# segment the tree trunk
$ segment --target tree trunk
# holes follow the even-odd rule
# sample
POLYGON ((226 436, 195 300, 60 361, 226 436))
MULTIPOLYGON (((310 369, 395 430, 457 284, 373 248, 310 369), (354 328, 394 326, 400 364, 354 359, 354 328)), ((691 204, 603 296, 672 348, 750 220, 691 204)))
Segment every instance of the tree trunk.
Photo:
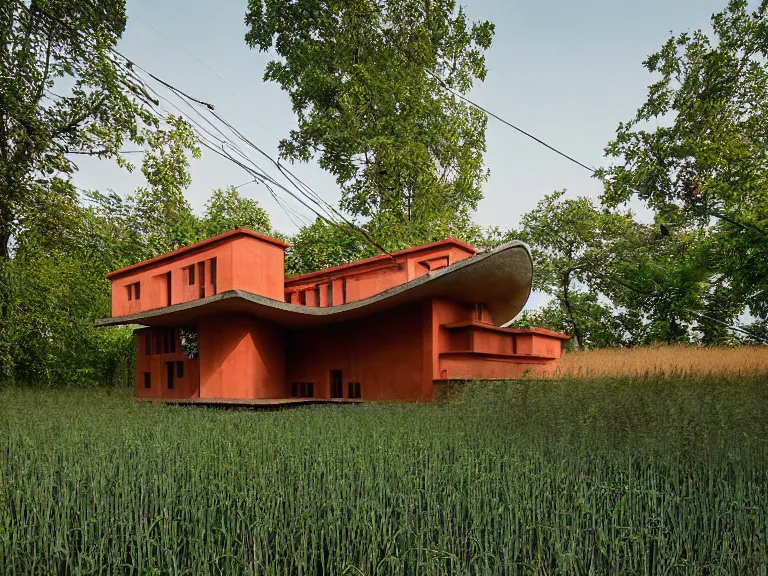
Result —
POLYGON ((569 286, 570 280, 569 275, 566 275, 563 283, 563 302, 569 319, 573 327, 574 345, 577 350, 582 349, 582 336, 577 322, 574 316, 569 297, 569 286))

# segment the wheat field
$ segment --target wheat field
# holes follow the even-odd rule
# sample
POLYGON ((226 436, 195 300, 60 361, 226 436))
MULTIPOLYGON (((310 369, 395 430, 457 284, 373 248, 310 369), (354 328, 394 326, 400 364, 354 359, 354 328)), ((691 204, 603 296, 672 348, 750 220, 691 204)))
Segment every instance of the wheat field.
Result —
POLYGON ((572 352, 567 352, 563 357, 555 375, 556 378, 650 377, 664 376, 668 377, 751 376, 768 374, 768 346, 718 347, 708 347, 677 344, 675 345, 658 345, 628 349, 601 349, 572 352))

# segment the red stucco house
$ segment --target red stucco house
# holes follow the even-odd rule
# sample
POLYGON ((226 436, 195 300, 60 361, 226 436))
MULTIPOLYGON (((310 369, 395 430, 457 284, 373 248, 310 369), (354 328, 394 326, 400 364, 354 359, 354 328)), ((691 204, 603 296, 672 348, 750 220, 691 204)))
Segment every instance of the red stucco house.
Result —
POLYGON ((304 275, 284 277, 284 242, 244 229, 237 229, 108 274, 112 287, 112 317, 95 321, 100 326, 128 324, 145 326, 136 330, 136 392, 139 397, 209 402, 224 401, 254 402, 286 399, 430 401, 439 385, 456 380, 520 378, 526 371, 545 376, 553 373, 567 335, 542 329, 512 329, 499 327, 516 316, 529 298, 533 268, 528 248, 517 241, 480 253, 467 244, 451 238, 304 275))

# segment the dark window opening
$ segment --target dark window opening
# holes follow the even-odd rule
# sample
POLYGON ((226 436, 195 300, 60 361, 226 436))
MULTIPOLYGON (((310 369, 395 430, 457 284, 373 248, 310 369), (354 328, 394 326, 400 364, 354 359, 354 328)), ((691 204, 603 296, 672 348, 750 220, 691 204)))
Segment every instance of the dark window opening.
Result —
POLYGON ((144 388, 146 389, 150 389, 151 387, 151 373, 147 372, 143 372, 144 384, 144 388))
POLYGON ((298 300, 300 305, 306 305, 306 293, 302 290, 299 294, 298 300))
POLYGON ((172 278, 170 270, 166 276, 166 292, 167 304, 169 307, 172 303, 172 278))
POLYGON ((199 288, 199 298, 205 298, 205 262, 198 263, 199 288))
POLYGON ((314 397, 314 384, 311 382, 293 382, 291 392, 292 397, 297 398, 310 398, 314 397))
POLYGON ((209 260, 210 264, 210 273, 212 292, 213 295, 217 294, 217 258, 213 258, 209 260))
POLYGON ((331 388, 331 398, 343 398, 343 391, 342 370, 333 370, 330 372, 331 388))
POLYGON ((327 305, 329 306, 333 306, 333 282, 332 282, 328 284, 327 289, 327 298, 328 300, 327 305))
POLYGON ((316 286, 314 292, 315 290, 315 306, 319 307, 321 306, 320 291, 320 287, 316 286))
POLYGON ((166 362, 167 376, 167 389, 174 389, 174 384, 175 369, 174 362, 166 362))
POLYGON ((180 361, 176 361, 176 377, 181 380, 184 376, 184 363, 180 361))
POLYGON ((131 301, 133 297, 133 285, 128 285, 127 287, 127 291, 128 301, 131 301))
POLYGON ((348 399, 361 399, 361 387, 360 382, 348 382, 348 399))
POLYGON ((151 333, 146 333, 145 336, 145 355, 148 356, 152 355, 152 342, 151 333))
POLYGON ((343 304, 347 302, 347 282, 345 277, 342 281, 342 304, 343 304))
POLYGON ((195 284, 195 267, 196 266, 192 265, 187 267, 187 271, 188 283, 190 286, 195 284))
POLYGON ((135 300, 140 300, 141 295, 140 286, 140 282, 138 282, 134 284, 134 296, 135 300))

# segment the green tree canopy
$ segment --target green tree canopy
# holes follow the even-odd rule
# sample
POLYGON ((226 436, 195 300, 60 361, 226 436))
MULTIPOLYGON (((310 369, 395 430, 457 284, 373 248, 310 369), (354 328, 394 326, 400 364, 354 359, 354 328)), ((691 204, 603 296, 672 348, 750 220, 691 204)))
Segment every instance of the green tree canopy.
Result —
POLYGON ((250 46, 264 51, 274 49, 279 57, 268 64, 264 78, 277 83, 290 94, 299 127, 279 144, 282 158, 305 161, 317 155, 320 166, 334 174, 342 191, 341 207, 350 213, 372 222, 371 229, 380 238, 408 244, 435 239, 435 227, 463 236, 454 224, 469 222, 468 214, 482 197, 481 186, 489 174, 484 167, 486 117, 453 97, 442 85, 466 94, 475 80, 486 78, 485 52, 490 46, 495 26, 488 22, 469 22, 463 9, 453 0, 437 0, 421 4, 405 0, 250 0, 246 20, 249 29, 246 39, 250 46))
POLYGON ((768 313, 768 1, 762 0, 754 12, 749 12, 747 0, 731 0, 725 10, 712 16, 713 37, 700 30, 671 37, 660 50, 645 61, 644 66, 658 78, 649 88, 647 101, 630 121, 619 125, 616 137, 606 148, 606 154, 615 159, 614 164, 598 174, 606 183, 605 200, 615 206, 637 195, 657 211, 660 222, 669 228, 693 225, 712 232, 709 263, 731 295, 749 306, 753 314, 765 319, 768 313))

